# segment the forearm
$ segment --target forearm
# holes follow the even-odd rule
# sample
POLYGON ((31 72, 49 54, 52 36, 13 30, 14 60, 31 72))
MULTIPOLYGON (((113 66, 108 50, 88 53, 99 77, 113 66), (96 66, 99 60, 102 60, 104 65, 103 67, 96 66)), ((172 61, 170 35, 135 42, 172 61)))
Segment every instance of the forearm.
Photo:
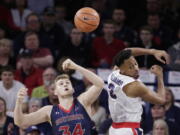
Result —
POLYGON ((165 100, 165 89, 164 85, 163 76, 158 76, 157 79, 158 83, 158 87, 157 92, 160 97, 164 100, 165 100))
POLYGON ((82 75, 83 73, 83 76, 87 78, 92 84, 98 87, 103 87, 104 83, 104 81, 94 73, 78 65, 77 66, 76 70, 78 70, 82 75))
POLYGON ((153 55, 155 50, 156 49, 152 49, 138 48, 127 48, 125 49, 130 49, 132 51, 132 55, 135 56, 148 55, 153 55))
POLYGON ((33 58, 34 65, 35 64, 39 66, 43 66, 41 67, 52 65, 53 63, 53 57, 51 56, 45 56, 47 57, 39 58, 33 58))
POLYGON ((22 108, 23 104, 18 102, 17 100, 14 112, 14 120, 15 124, 21 127, 23 126, 24 119, 24 115, 22 111, 22 108))

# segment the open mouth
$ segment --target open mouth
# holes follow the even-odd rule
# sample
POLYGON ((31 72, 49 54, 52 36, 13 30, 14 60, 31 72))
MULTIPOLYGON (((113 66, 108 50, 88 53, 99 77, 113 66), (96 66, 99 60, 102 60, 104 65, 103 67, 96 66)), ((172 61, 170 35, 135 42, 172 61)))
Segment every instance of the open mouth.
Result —
POLYGON ((68 91, 68 88, 65 88, 65 91, 68 91))

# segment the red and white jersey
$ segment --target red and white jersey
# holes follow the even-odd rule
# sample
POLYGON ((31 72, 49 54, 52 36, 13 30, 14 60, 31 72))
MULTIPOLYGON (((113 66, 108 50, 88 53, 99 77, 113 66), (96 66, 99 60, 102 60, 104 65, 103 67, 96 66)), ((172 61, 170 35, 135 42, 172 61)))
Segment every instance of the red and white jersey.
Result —
POLYGON ((109 97, 109 108, 110 112, 113 122, 117 123, 124 122, 140 122, 143 109, 142 108, 142 102, 141 98, 138 97, 136 98, 129 97, 124 93, 123 88, 126 85, 135 81, 141 81, 128 76, 120 74, 120 70, 116 70, 109 75, 108 80, 108 89, 107 89, 109 97))

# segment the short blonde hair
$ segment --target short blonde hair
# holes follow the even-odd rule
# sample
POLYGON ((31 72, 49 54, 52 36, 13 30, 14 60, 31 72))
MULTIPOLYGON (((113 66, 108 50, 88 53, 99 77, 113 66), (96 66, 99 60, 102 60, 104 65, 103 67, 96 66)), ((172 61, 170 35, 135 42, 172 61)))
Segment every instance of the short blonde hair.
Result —
POLYGON ((161 119, 158 119, 154 121, 153 126, 153 135, 154 133, 155 127, 158 125, 162 125, 164 127, 165 133, 164 135, 169 135, 169 129, 167 124, 165 120, 161 119))
POLYGON ((65 74, 60 74, 62 75, 59 75, 56 77, 54 82, 56 83, 58 80, 63 79, 69 79, 70 81, 70 79, 69 75, 65 74))

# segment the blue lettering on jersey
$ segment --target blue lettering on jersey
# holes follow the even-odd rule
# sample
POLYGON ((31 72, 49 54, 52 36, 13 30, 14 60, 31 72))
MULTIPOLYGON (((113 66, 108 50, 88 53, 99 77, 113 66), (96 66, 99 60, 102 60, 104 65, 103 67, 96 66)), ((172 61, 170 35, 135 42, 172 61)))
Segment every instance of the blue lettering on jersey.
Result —
POLYGON ((111 80, 120 86, 121 85, 123 84, 123 81, 118 78, 113 74, 111 76, 111 80))

